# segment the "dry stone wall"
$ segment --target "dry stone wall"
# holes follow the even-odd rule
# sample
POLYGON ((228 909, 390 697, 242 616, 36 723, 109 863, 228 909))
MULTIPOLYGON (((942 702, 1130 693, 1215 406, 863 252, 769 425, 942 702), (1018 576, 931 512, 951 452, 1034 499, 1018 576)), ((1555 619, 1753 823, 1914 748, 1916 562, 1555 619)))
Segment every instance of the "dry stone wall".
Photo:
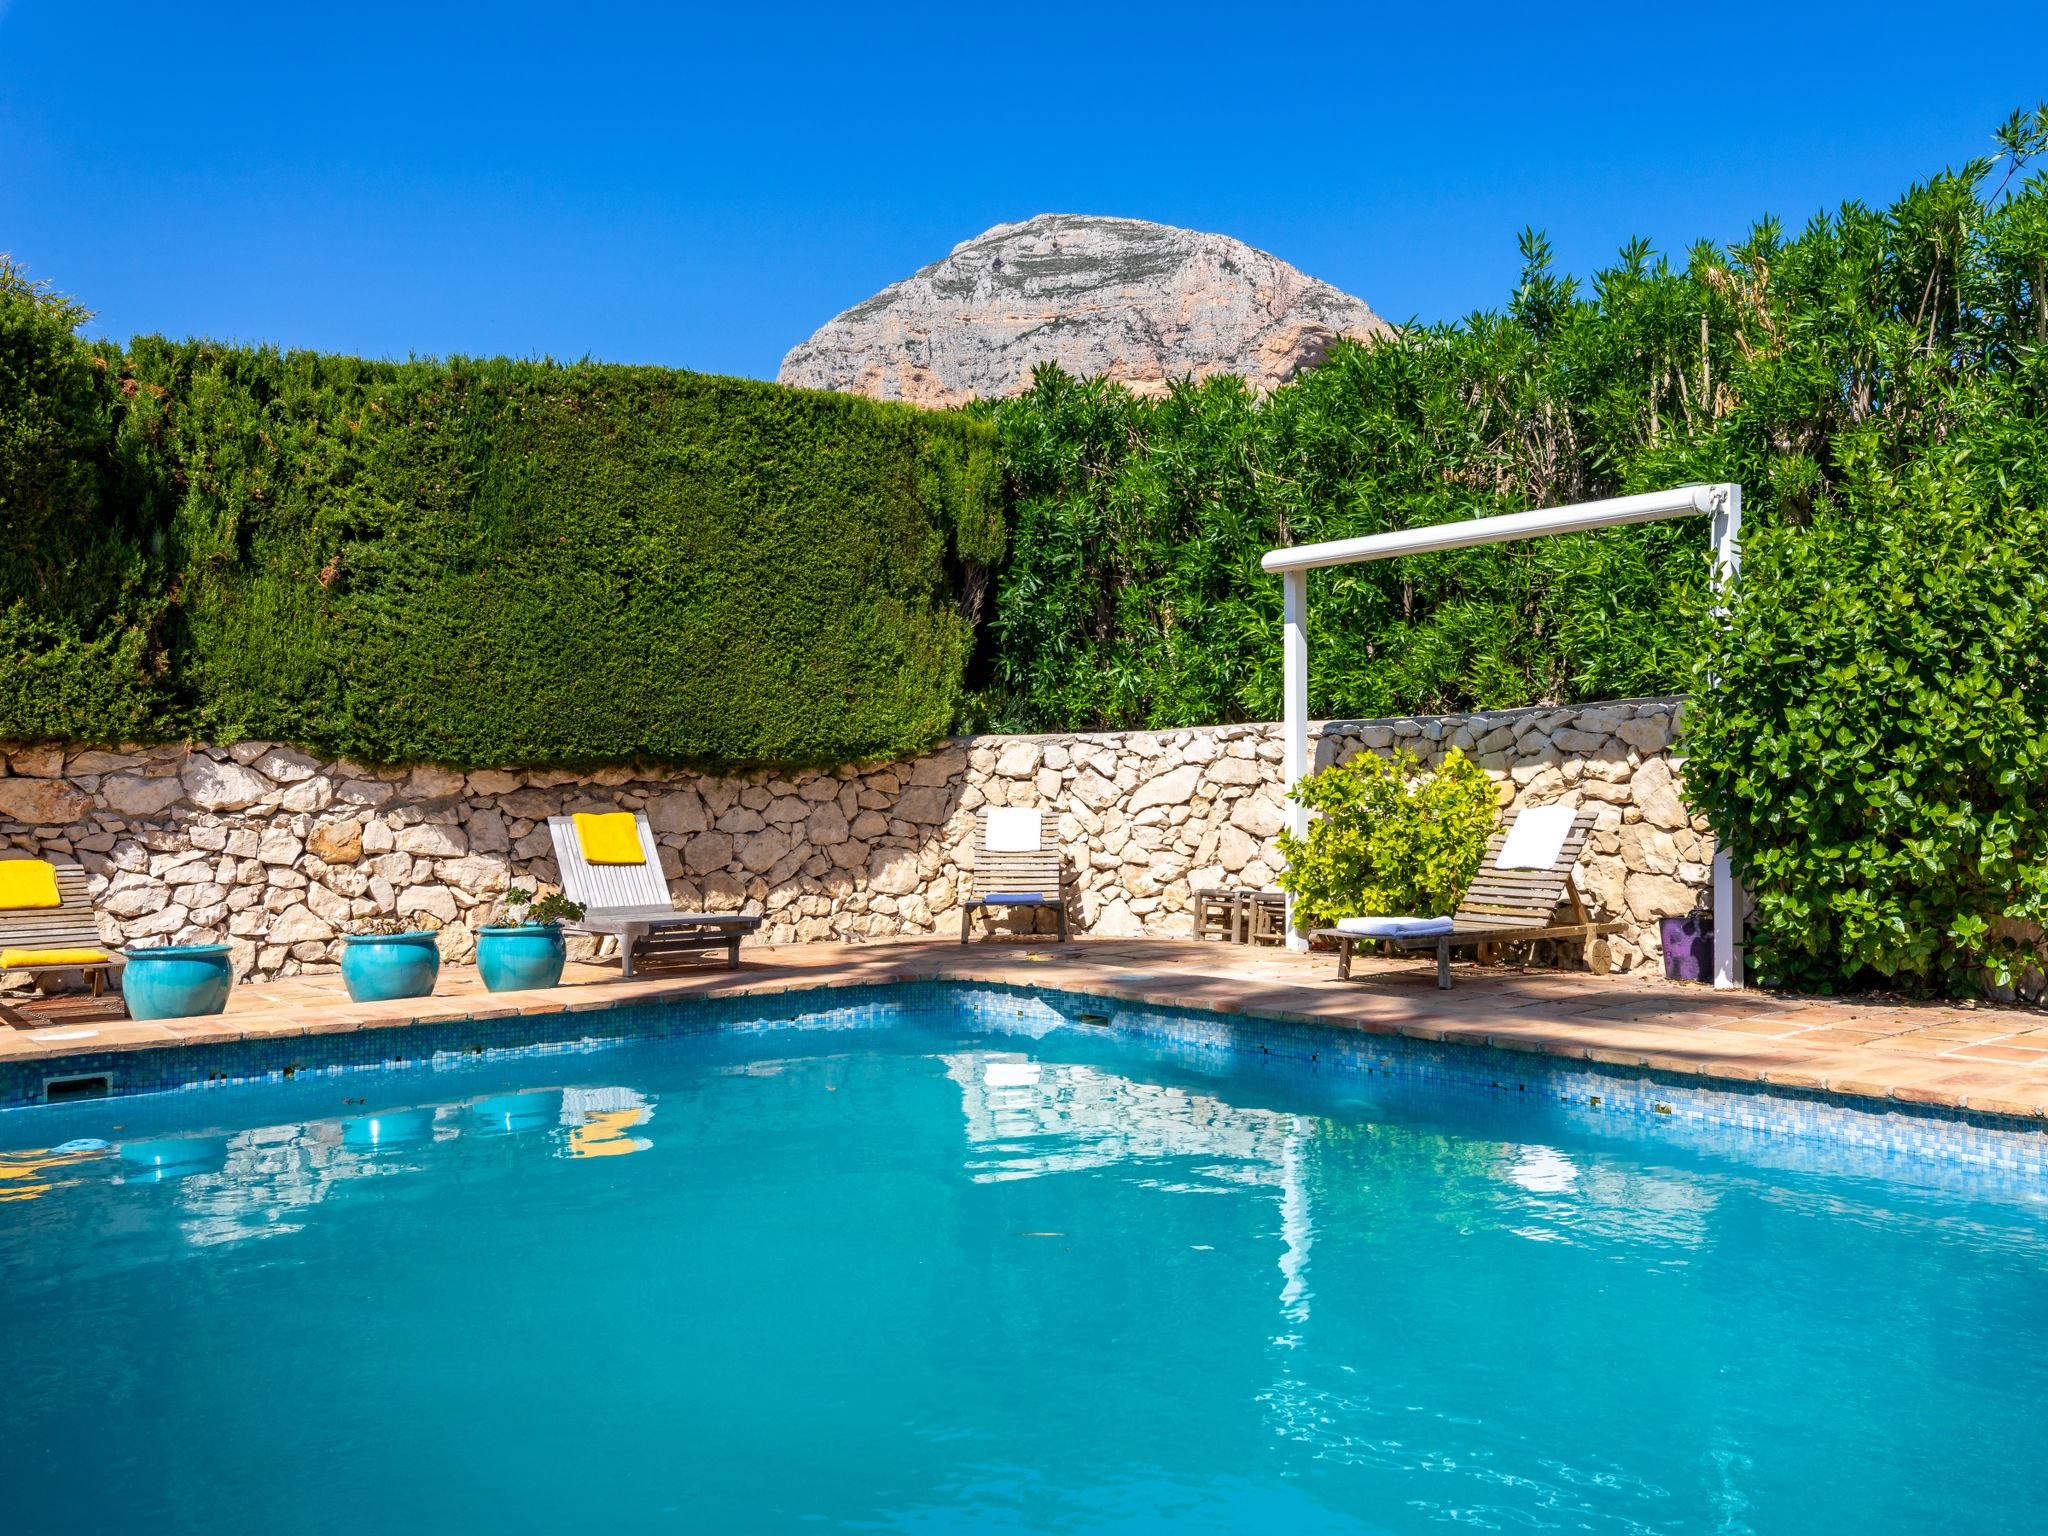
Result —
MULTIPOLYGON (((575 810, 645 810, 678 901, 688 907, 765 913, 760 940, 773 943, 955 932, 970 873, 975 813, 985 805, 1039 805, 1056 810, 1076 932, 1117 936, 1189 934, 1191 890, 1214 885, 1269 886, 1278 865, 1270 842, 1284 822, 1278 726, 1242 725, 1156 732, 962 739, 918 760, 796 776, 725 778, 616 769, 590 773, 370 769, 265 743, 104 751, 21 745, 0 748, 0 845, 77 860, 89 871, 106 943, 229 942, 241 975, 258 979, 333 966, 340 934, 367 918, 399 915, 439 929, 445 956, 465 960, 507 883, 557 880, 546 817, 575 810)), ((1655 959, 1655 919, 1692 910, 1706 883, 1712 845, 1681 804, 1672 745, 1680 706, 1674 700, 1332 724, 1319 736, 1319 760, 1405 745, 1428 759, 1457 744, 1495 775, 1504 807, 1560 802, 1597 804, 1600 817, 1580 878, 1593 909, 1633 924, 1612 948, 1622 969, 1655 959)))

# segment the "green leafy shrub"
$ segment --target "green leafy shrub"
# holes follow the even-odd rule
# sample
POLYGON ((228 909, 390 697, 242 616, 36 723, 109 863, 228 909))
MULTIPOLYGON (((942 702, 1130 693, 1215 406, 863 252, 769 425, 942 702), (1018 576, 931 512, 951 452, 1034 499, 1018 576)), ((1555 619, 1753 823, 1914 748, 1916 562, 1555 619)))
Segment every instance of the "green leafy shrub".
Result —
POLYGON ((1276 842, 1287 863, 1277 883, 1296 898, 1297 923, 1305 927, 1327 927, 1343 916, 1371 915, 1441 916, 1451 913, 1479 867, 1496 815, 1496 793, 1486 773, 1455 747, 1434 768, 1424 769, 1413 753, 1401 748, 1388 757, 1368 752, 1302 779, 1292 796, 1314 814, 1305 839, 1283 830, 1276 842))
MULTIPOLYGON (((1868 467, 1897 474, 1937 435, 1968 431, 1978 460, 2015 472, 2024 443, 1950 403, 1986 382, 2037 380, 2048 337, 2048 181, 2027 172, 2048 141, 2048 111, 2017 115, 1997 133, 1997 152, 1924 180, 1882 209, 1848 202, 1791 232, 1769 219, 1726 248, 1703 243, 1668 261, 1637 240, 1583 284, 1557 271, 1541 235, 1523 235, 1523 275, 1503 305, 1449 325, 1414 326, 1371 346, 1338 345, 1325 363, 1258 401, 1234 378, 1180 384, 1157 401, 1043 368, 1026 394, 984 408, 997 422, 1015 524, 984 651, 976 717, 1002 729, 1139 728, 1276 717, 1280 698, 1280 583, 1258 567, 1264 549, 1697 482, 1741 482, 1749 527, 1820 527, 1841 514, 1845 487, 1868 467)), ((1693 606, 1709 575, 1704 520, 1688 520, 1315 572, 1310 574, 1311 715, 1361 717, 1677 692, 1694 650, 1693 606)), ((2019 419, 2040 419, 2043 392, 2032 384, 2004 397, 2019 419)))
POLYGON ((537 896, 534 891, 519 886, 509 886, 500 899, 498 920, 501 925, 520 927, 558 926, 564 923, 580 921, 585 915, 585 907, 561 894, 552 892, 537 896))
POLYGON ((1874 462, 1845 484, 1841 514, 1804 531, 1768 527, 1747 543, 1741 581, 1725 623, 1711 623, 1684 732, 1686 794, 1708 817, 1756 900, 1748 953, 1763 980, 1822 991, 1876 984, 1915 991, 1968 992, 2021 979, 2044 959, 2036 925, 2048 919, 2048 429, 2000 390, 1957 404, 1955 432, 1897 475, 1874 462), (2004 437, 2003 452, 1978 457, 1978 447, 2004 437))

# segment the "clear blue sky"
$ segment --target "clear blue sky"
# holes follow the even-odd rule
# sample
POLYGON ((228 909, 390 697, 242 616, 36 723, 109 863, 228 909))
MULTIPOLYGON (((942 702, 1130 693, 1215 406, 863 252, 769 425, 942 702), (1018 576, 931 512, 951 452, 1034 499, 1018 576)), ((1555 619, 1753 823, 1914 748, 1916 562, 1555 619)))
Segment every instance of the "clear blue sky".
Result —
POLYGON ((1364 298, 1391 320, 1448 318, 1505 301, 1523 224, 1547 229, 1568 269, 1586 272, 1638 232, 1675 252, 1695 238, 1734 239, 1766 211, 1796 222, 1847 197, 1886 201, 1912 180, 1985 148, 1994 123, 2048 91, 2048 47, 2027 6, 1542 7, 1201 5, 655 5, 131 5, 102 0, 0 0, 0 246, 97 310, 102 333, 162 332, 375 354, 551 354, 771 376, 786 349, 836 312, 993 224, 1051 210, 1136 216, 1236 235, 1364 298))

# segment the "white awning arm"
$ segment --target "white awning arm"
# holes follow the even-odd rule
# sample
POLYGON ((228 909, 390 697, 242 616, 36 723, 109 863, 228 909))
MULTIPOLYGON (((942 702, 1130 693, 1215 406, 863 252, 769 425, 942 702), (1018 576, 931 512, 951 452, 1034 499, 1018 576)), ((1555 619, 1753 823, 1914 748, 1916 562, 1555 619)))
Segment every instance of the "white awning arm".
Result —
POLYGON ((1725 485, 1694 485, 1618 498, 1396 530, 1367 536, 1273 549, 1262 556, 1261 567, 1272 574, 1391 558, 1398 555, 1475 546, 1535 536, 1573 532, 1719 512, 1730 488, 1725 485))

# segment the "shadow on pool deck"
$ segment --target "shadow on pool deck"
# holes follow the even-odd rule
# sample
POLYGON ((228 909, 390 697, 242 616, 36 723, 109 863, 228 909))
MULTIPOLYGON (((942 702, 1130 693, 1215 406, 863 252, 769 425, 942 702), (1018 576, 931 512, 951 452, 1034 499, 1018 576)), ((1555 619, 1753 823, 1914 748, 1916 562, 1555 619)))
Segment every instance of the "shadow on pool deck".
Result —
POLYGON ((445 967, 433 998, 354 1004, 334 973, 236 987, 223 1016, 149 1023, 52 1021, 46 1028, 0 1029, 0 1062, 93 1052, 402 1026, 420 1022, 605 1008, 614 1004, 931 978, 1049 986, 1137 1001, 1339 1025, 1430 1040, 1497 1046, 1618 1065, 2048 1120, 2048 1015, 2015 1009, 1888 1005, 1714 991, 1644 978, 1461 966, 1451 992, 1435 988, 1432 964, 1360 958, 1350 982, 1336 980, 1333 957, 1183 940, 958 943, 926 939, 746 948, 739 971, 702 965, 622 980, 615 965, 572 964, 556 989, 490 995, 472 967, 445 967))

